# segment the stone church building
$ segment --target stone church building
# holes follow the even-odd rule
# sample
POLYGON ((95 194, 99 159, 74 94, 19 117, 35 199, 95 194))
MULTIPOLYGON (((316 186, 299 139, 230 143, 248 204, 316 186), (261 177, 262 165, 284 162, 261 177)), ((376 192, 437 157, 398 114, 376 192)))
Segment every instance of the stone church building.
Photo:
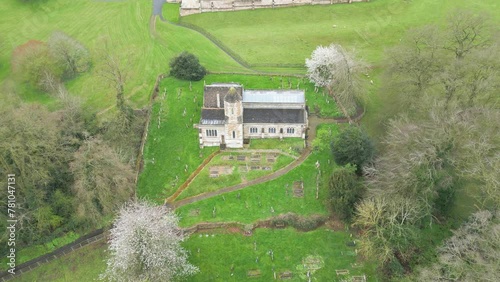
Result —
POLYGON ((232 148, 241 148, 249 139, 262 138, 276 138, 299 137, 305 139, 308 122, 305 99, 305 94, 303 90, 245 90, 241 85, 234 83, 218 83, 205 86, 203 106, 201 116, 200 123, 195 125, 199 132, 199 141, 200 147, 209 146, 218 146, 232 148))

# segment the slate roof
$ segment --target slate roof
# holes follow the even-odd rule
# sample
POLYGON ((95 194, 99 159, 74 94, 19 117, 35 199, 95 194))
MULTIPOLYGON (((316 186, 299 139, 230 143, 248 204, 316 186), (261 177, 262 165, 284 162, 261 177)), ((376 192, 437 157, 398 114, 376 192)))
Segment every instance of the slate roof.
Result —
POLYGON ((243 122, 246 123, 304 123, 304 109, 244 109, 243 114, 243 122))
POLYGON ((202 109, 201 118, 201 124, 210 125, 224 124, 225 120, 225 116, 224 109, 220 109, 214 108, 210 109, 204 108, 202 109))
POLYGON ((294 103, 305 104, 305 94, 303 90, 245 90, 243 93, 243 103, 250 103, 252 102, 256 103, 294 103))
POLYGON ((242 89, 241 85, 234 83, 218 83, 216 84, 206 85, 204 88, 204 105, 202 105, 206 108, 224 108, 224 99, 230 88, 233 87, 236 89, 237 94, 241 97, 242 95, 242 89), (217 94, 219 94, 219 105, 217 105, 217 94))

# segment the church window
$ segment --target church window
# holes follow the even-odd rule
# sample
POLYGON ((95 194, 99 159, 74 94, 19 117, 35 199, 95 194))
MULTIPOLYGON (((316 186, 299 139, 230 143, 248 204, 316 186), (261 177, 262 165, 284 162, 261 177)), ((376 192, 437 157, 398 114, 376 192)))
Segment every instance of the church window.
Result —
POLYGON ((250 133, 258 133, 258 129, 255 127, 251 127, 250 129, 250 133))
POLYGON ((276 133, 276 128, 272 127, 271 128, 270 127, 268 131, 270 132, 268 133, 276 133))
POLYGON ((234 130, 232 133, 233 140, 234 139, 236 138, 236 134, 234 130))
POLYGON ((216 137, 217 135, 217 130, 209 129, 207 129, 206 132, 206 136, 211 137, 216 137))
POLYGON ((294 134, 295 133, 295 129, 293 128, 287 128, 287 134, 294 134))

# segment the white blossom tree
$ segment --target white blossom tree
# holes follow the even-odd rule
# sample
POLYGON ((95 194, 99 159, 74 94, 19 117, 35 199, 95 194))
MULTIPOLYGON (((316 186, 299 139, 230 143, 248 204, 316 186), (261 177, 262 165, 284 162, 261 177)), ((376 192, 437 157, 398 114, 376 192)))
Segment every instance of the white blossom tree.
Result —
POLYGON ((175 278, 188 276, 198 272, 198 268, 190 264, 187 259, 187 251, 182 248, 180 244, 185 238, 178 226, 178 217, 164 206, 156 206, 143 201, 130 203, 122 208, 111 232, 109 251, 110 255, 105 273, 101 275, 101 279, 112 281, 170 281, 175 278))
POLYGON ((355 61, 352 56, 339 45, 332 44, 326 47, 322 46, 318 46, 313 52, 310 59, 306 59, 307 74, 310 80, 318 87, 325 87, 329 95, 333 97, 337 104, 341 109, 346 118, 352 123, 349 112, 356 108, 356 103, 359 99, 360 95, 360 81, 358 75, 363 66, 361 63, 355 61))

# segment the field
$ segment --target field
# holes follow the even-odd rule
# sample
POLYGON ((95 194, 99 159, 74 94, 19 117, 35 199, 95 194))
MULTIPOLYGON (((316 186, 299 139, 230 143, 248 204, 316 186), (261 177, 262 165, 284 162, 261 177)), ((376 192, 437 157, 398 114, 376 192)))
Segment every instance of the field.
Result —
MULTIPOLYGON (((208 13, 178 18, 178 4, 164 5, 164 15, 172 22, 150 21, 151 1, 126 0, 122 1, 83 1, 47 0, 31 3, 15 0, 0 1, 2 20, 0 27, 0 97, 5 105, 13 103, 11 93, 23 101, 41 103, 52 109, 58 108, 56 99, 17 83, 10 72, 11 53, 16 47, 32 39, 45 41, 54 30, 61 30, 82 42, 92 53, 94 64, 90 71, 68 82, 66 86, 73 95, 81 97, 90 111, 105 113, 115 105, 114 91, 98 74, 100 51, 107 41, 113 53, 119 57, 127 72, 126 95, 135 108, 146 106, 157 74, 168 73, 170 58, 185 50, 194 53, 212 74, 193 84, 168 77, 161 82, 159 94, 153 105, 148 137, 144 153, 144 168, 139 179, 136 195, 161 203, 178 189, 209 155, 216 152, 217 148, 199 149, 196 130, 191 126, 199 121, 203 84, 215 82, 238 82, 248 89, 300 88, 306 90, 307 103, 312 113, 325 117, 338 117, 339 113, 332 100, 321 92, 314 93, 314 87, 305 79, 287 75, 305 73, 304 62, 317 45, 342 44, 372 66, 367 80, 373 80, 367 91, 368 100, 362 124, 376 140, 380 141, 387 116, 392 111, 391 97, 384 92, 381 80, 384 51, 397 43, 408 29, 434 22, 443 24, 448 13, 458 7, 490 11, 494 22, 500 23, 499 4, 497 0, 472 1, 462 0, 378 0, 348 5, 314 6, 221 13, 208 13), (247 70, 203 35, 190 29, 173 24, 179 22, 198 26, 219 40, 253 68, 247 70)), ((203 271, 188 281, 239 281, 247 279, 250 269, 261 273, 254 281, 272 281, 273 270, 278 273, 289 270, 295 273, 293 281, 305 281, 302 260, 310 255, 323 258, 324 266, 312 275, 316 281, 335 281, 337 269, 348 269, 351 275, 366 274, 371 282, 378 280, 374 263, 358 260, 353 249, 344 244, 350 240, 349 233, 323 227, 313 231, 299 232, 292 229, 275 230, 257 229, 251 237, 226 232, 196 233, 184 243, 191 255, 191 261, 203 271), (268 252, 272 249, 276 257, 272 261, 268 252), (254 241, 259 246, 254 251, 254 241)), ((326 204, 326 178, 336 165, 330 160, 329 141, 338 131, 338 125, 320 125, 317 139, 312 144, 316 148, 305 162, 287 174, 275 180, 180 207, 177 211, 183 228, 202 222, 239 222, 247 224, 288 212, 308 216, 329 214, 326 204), (304 197, 294 197, 291 189, 300 180, 304 185, 304 197), (320 189, 316 199, 316 161, 321 165, 320 189)), ((89 246, 18 277, 16 281, 94 281, 105 268, 105 243, 89 246)), ((209 188, 195 182, 179 199, 234 184, 241 180, 230 178, 209 188)), ((251 146, 260 149, 276 148, 286 151, 289 144, 257 139, 251 146)), ((422 239, 430 251, 447 233, 435 229, 429 231, 429 238, 422 239)), ((461 193, 457 212, 462 218, 467 215, 471 205, 468 198, 461 193)), ((284 157, 273 170, 290 161, 284 157)), ((432 252, 424 254, 426 258, 434 256, 432 252)))
MULTIPOLYGON (((69 82, 67 86, 70 92, 84 99, 89 107, 96 110, 103 110, 114 104, 114 92, 96 72, 99 67, 98 56, 106 40, 111 47, 112 53, 118 56, 126 67, 127 79, 125 92, 135 107, 146 106, 154 82, 158 74, 168 72, 168 61, 175 55, 185 50, 193 53, 200 57, 200 61, 211 71, 246 71, 233 60, 200 34, 184 28, 164 23, 158 23, 158 37, 150 29, 151 2, 130 0, 122 1, 68 1, 62 0, 36 1, 32 4, 14 0, 6 0, 0 2, 0 11, 2 11, 2 23, 0 27, 0 78, 3 82, 2 96, 12 92, 18 93, 23 100, 48 104, 54 104, 54 99, 25 87, 18 87, 14 90, 9 76, 10 66, 10 57, 15 47, 32 39, 46 41, 53 31, 60 30, 82 42, 91 52, 94 58, 94 64, 91 71, 69 82)), ((171 10, 176 8, 170 5, 171 10)))
MULTIPOLYGON (((228 13, 208 13, 193 15, 181 18, 181 21, 196 25, 203 28, 226 44, 232 50, 258 69, 265 69, 271 67, 277 68, 281 65, 292 64, 303 65, 305 60, 318 45, 340 44, 349 49, 354 49, 360 58, 372 64, 378 65, 383 56, 384 49, 397 43, 404 33, 410 28, 434 22, 443 23, 449 12, 458 7, 494 11, 500 4, 495 0, 478 1, 456 0, 435 1, 431 0, 410 1, 394 0, 375 0, 365 3, 359 3, 348 5, 322 5, 297 7, 277 9, 258 9, 251 11, 239 11, 228 13)), ((500 21, 500 14, 493 15, 500 21)))

